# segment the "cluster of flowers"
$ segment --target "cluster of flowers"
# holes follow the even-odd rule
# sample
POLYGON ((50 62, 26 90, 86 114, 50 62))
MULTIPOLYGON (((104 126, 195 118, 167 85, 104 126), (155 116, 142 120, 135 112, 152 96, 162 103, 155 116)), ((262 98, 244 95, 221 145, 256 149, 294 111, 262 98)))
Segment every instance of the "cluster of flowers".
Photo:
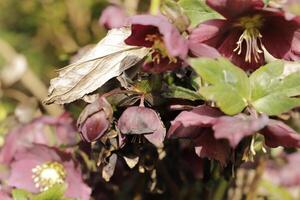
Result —
MULTIPOLYGON (((157 168, 162 168, 158 163, 168 155, 168 147, 173 142, 165 138, 182 138, 182 141, 191 141, 179 145, 184 151, 192 146, 198 158, 188 158, 189 152, 185 158, 191 163, 202 163, 201 159, 216 160, 223 167, 237 162, 237 151, 248 149, 254 154, 252 141, 256 142, 255 137, 259 132, 264 142, 261 148, 265 152, 265 145, 272 148, 279 146, 293 148, 300 148, 300 135, 276 116, 269 117, 250 108, 236 115, 226 115, 214 102, 202 100, 192 102, 181 99, 172 99, 168 101, 160 94, 167 85, 166 76, 173 73, 173 78, 184 79, 194 72, 189 67, 188 57, 205 57, 214 58, 225 57, 249 74, 266 63, 265 54, 267 52, 277 59, 300 61, 300 17, 291 15, 278 8, 266 6, 262 0, 206 0, 207 5, 222 15, 224 19, 214 19, 203 22, 193 29, 181 24, 172 23, 165 15, 138 15, 126 18, 126 13, 121 8, 110 7, 103 12, 100 22, 108 28, 117 28, 130 25, 130 35, 124 41, 126 45, 147 48, 148 53, 142 64, 141 70, 134 78, 120 77, 121 87, 103 94, 84 108, 77 121, 77 127, 83 140, 91 144, 90 148, 98 153, 97 166, 102 168, 102 177, 108 181, 113 175, 119 157, 123 157, 129 168, 137 167, 140 172, 148 172, 151 182, 150 189, 159 191, 159 184, 157 180, 157 168), (246 140, 247 146, 241 143, 246 140)), ((31 192, 43 191, 56 184, 64 183, 69 185, 65 195, 72 198, 89 199, 92 190, 83 181, 79 165, 74 156, 74 149, 67 147, 76 144, 76 135, 67 115, 57 119, 43 117, 23 127, 17 128, 8 135, 4 146, 1 151, 0 160, 8 169, 0 177, 7 186, 0 189, 3 195, 13 187, 25 189, 31 192), (50 144, 44 129, 45 125, 55 126, 57 130, 58 143, 50 144)), ((197 169, 190 165, 195 176, 203 176, 200 165, 197 169)), ((278 173, 279 169, 270 169, 269 174, 278 173)), ((287 157, 294 169, 294 159, 287 157)), ((290 184, 300 184, 298 179, 290 184)), ((281 170, 280 174, 284 175, 287 171, 281 170)), ((183 18, 183 24, 189 20, 183 18)))

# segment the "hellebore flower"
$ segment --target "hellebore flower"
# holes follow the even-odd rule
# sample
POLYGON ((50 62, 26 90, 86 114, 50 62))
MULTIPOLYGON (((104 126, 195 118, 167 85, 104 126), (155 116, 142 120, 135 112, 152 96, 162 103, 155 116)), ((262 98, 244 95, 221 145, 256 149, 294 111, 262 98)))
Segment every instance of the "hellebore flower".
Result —
POLYGON ((4 144, 0 152, 0 163, 9 164, 13 157, 16 152, 30 148, 35 144, 44 144, 50 146, 71 145, 77 143, 76 131, 73 122, 68 113, 66 113, 58 117, 43 116, 32 121, 31 123, 15 128, 7 134, 4 144), (55 140, 51 137, 47 131, 46 127, 53 127, 55 130, 54 135, 55 140))
POLYGON ((88 200, 91 193, 91 189, 84 183, 82 179, 82 175, 79 167, 75 165, 74 161, 71 158, 71 154, 59 151, 58 149, 52 148, 42 145, 37 145, 32 148, 22 152, 17 152, 11 165, 11 173, 8 179, 8 186, 14 187, 36 193, 46 190, 56 184, 66 184, 67 188, 65 193, 65 197, 82 199, 83 200, 88 200))
POLYGON ((121 133, 126 135, 144 135, 144 136, 147 140, 153 144, 158 147, 162 147, 163 146, 163 142, 166 134, 166 130, 158 114, 153 110, 152 109, 140 106, 134 106, 126 109, 122 114, 119 120, 118 121, 118 125, 117 125, 121 133))
POLYGON ((99 99, 92 103, 86 106, 79 116, 77 123, 77 125, 83 139, 88 142, 92 142, 98 139, 102 136, 103 136, 106 131, 110 126, 112 119, 113 111, 111 106, 107 100, 103 97, 100 97, 99 99))
POLYGON ((188 45, 187 41, 183 38, 177 28, 170 23, 166 18, 162 16, 142 15, 138 15, 130 18, 129 21, 131 24, 131 35, 124 41, 128 45, 140 46, 144 47, 151 48, 150 55, 150 60, 146 60, 144 64, 144 70, 149 71, 155 73, 159 73, 170 70, 173 70, 182 66, 183 62, 187 55, 188 51, 188 45))
POLYGON ((258 117, 249 116, 245 114, 239 114, 235 116, 226 116, 217 109, 206 106, 199 106, 190 111, 183 111, 171 122, 171 126, 168 132, 168 137, 191 138, 195 145, 197 154, 201 157, 206 157, 218 160, 224 165, 230 151, 230 147, 235 148, 244 137, 250 136, 256 133, 261 133, 265 138, 265 142, 267 146, 272 147, 282 146, 287 147, 300 147, 300 135, 298 134, 292 129, 280 121, 269 119, 265 114, 258 117), (224 139, 228 140, 228 144, 225 140, 224 139))
POLYGON ((127 15, 123 9, 117 6, 112 5, 107 7, 103 10, 99 19, 99 24, 105 27, 106 29, 119 28, 123 27, 125 25, 127 17, 127 15))
POLYGON ((210 159, 214 159, 219 161, 223 167, 225 166, 230 154, 231 148, 226 140, 218 140, 214 137, 212 128, 211 128, 215 120, 219 117, 223 115, 219 110, 206 106, 199 106, 190 111, 183 111, 171 122, 171 126, 168 132, 168 137, 187 138, 191 138, 194 142, 196 154, 200 157, 206 157, 210 159))
POLYGON ((222 56, 229 58, 232 62, 246 70, 252 70, 257 68, 265 63, 263 47, 273 56, 280 59, 295 61, 300 60, 300 17, 292 17, 292 19, 287 19, 283 11, 271 8, 264 8, 264 3, 260 0, 207 0, 207 4, 212 8, 224 16, 227 19, 215 19, 206 21, 193 30, 189 38, 189 44, 192 52, 200 51, 198 45, 205 44, 216 48, 222 56))

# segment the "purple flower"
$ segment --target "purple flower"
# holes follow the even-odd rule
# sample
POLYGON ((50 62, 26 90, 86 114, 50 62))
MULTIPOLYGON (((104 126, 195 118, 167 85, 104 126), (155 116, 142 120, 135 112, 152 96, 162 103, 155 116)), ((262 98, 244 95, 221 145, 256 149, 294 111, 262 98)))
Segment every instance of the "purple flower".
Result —
POLYGON ((102 137, 106 131, 110 126, 112 119, 113 111, 111 106, 107 100, 103 97, 102 97, 100 98, 94 102, 86 106, 85 108, 81 113, 78 119, 77 124, 79 130, 83 139, 88 142, 92 142, 102 137))
POLYGON ((130 18, 131 28, 132 32, 130 36, 124 42, 129 45, 140 46, 151 48, 150 54, 151 56, 151 60, 146 62, 144 66, 145 70, 157 73, 163 72, 168 70, 172 70, 182 66, 183 62, 187 55, 188 51, 188 46, 187 41, 183 38, 178 30, 166 18, 162 16, 142 15, 138 15, 130 18))
POLYGON ((112 5, 107 7, 103 10, 99 19, 99 24, 103 26, 107 29, 119 28, 123 27, 126 23, 127 15, 123 9, 117 6, 112 5))
POLYGON ((250 116, 243 114, 239 114, 235 116, 226 116, 217 109, 206 106, 199 106, 190 111, 183 111, 171 122, 171 126, 168 132, 168 137, 191 138, 195 145, 197 154, 201 157, 206 157, 218 160, 224 165, 229 154, 230 150, 228 143, 224 139, 228 140, 231 147, 235 148, 244 137, 250 136, 256 133, 261 133, 265 138, 265 143, 270 147, 284 146, 285 147, 300 147, 300 135, 282 122, 269 119, 265 114, 258 117, 250 116))
POLYGON ((6 164, 10 163, 13 157, 16 152, 30 148, 35 144, 43 144, 51 146, 58 146, 63 144, 68 145, 72 145, 77 142, 76 133, 73 121, 70 117, 69 114, 65 113, 59 117, 53 117, 45 116, 38 118, 34 120, 30 123, 13 129, 12 131, 8 133, 5 139, 5 142, 0 152, 0 163, 4 163, 6 164), (50 126, 55 128, 54 136, 55 140, 49 134, 45 129, 50 126))
POLYGON ((215 139, 212 128, 212 126, 217 118, 223 115, 219 110, 206 106, 199 106, 190 111, 183 111, 171 122, 171 126, 168 132, 168 137, 189 138, 193 140, 195 147, 196 154, 200 157, 205 157, 217 160, 224 166, 229 158, 231 148, 226 140, 219 140, 215 139))
POLYGON ((264 135, 266 144, 271 147, 276 147, 280 146, 289 147, 295 147, 300 148, 300 134, 282 122, 277 120, 269 120, 268 124, 264 129, 259 132, 264 135))
POLYGON ((227 19, 217 19, 209 20, 200 25, 192 31, 189 40, 192 52, 201 51, 201 47, 196 45, 205 44, 214 47, 220 52, 220 54, 230 59, 235 64, 246 70, 257 68, 265 63, 263 49, 263 47, 273 56, 280 59, 295 61, 300 59, 300 17, 292 17, 292 19, 287 19, 282 11, 276 9, 264 8, 264 3, 260 0, 251 0, 247 1, 243 0, 207 0, 207 4, 225 17, 227 19))
POLYGON ((84 200, 88 200, 90 198, 91 190, 82 180, 82 175, 80 169, 74 162, 71 158, 71 154, 60 151, 58 149, 52 148, 42 145, 37 145, 32 148, 27 150, 28 151, 17 152, 14 157, 14 160, 11 164, 11 173, 8 179, 8 184, 9 186, 27 190, 34 193, 44 191, 56 184, 66 184, 67 188, 64 196, 71 198, 76 198, 84 200))
POLYGON ((129 134, 138 135, 144 135, 144 136, 147 140, 153 144, 158 147, 162 147, 163 146, 163 142, 166 134, 166 130, 160 118, 157 113, 153 110, 152 109, 140 106, 134 106, 126 109, 122 114, 118 122, 118 127, 121 133, 127 135, 125 134, 131 135, 129 134))

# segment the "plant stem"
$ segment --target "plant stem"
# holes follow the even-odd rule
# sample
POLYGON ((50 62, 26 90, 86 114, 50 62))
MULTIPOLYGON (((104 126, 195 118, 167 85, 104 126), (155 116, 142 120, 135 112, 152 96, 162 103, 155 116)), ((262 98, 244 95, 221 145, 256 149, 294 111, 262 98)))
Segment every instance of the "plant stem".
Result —
POLYGON ((157 15, 159 13, 160 7, 160 2, 161 4, 160 0, 151 0, 150 10, 150 14, 155 15, 157 15))
POLYGON ((213 200, 220 200, 224 199, 224 195, 226 191, 228 184, 228 182, 224 179, 222 178, 219 183, 214 195, 213 196, 213 200))

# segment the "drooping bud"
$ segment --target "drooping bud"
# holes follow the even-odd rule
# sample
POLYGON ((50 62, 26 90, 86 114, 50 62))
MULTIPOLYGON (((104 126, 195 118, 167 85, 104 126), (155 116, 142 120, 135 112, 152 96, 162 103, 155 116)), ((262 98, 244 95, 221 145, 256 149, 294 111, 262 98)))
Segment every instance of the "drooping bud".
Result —
POLYGON ((80 132, 83 139, 88 142, 92 142, 100 138, 106 131, 110 126, 110 124, 112 120, 113 111, 111 106, 107 100, 105 98, 101 97, 96 101, 86 106, 85 108, 81 113, 78 119, 77 124, 78 129, 80 132))
POLYGON ((145 138, 150 142, 156 146, 159 147, 163 146, 163 141, 165 137, 166 133, 166 130, 158 114, 153 110, 149 108, 138 106, 134 106, 126 109, 122 114, 118 122, 118 127, 121 133, 127 135, 125 134, 131 135, 129 134, 138 135, 144 135, 145 138))

